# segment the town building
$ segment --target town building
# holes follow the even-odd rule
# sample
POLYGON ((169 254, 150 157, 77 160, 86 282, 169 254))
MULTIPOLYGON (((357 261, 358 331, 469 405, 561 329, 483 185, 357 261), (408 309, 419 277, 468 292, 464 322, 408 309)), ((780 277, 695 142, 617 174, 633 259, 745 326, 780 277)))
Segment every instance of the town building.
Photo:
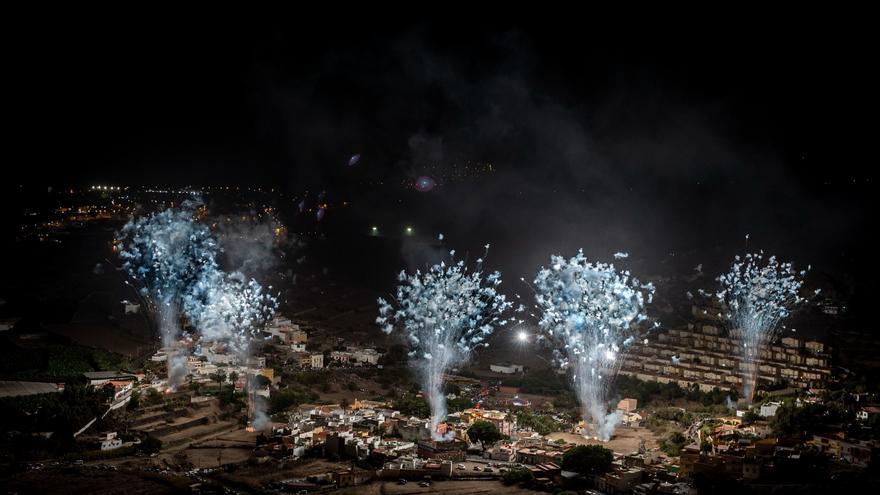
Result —
POLYGON ((710 391, 714 388, 733 390, 741 388, 743 375, 756 370, 758 380, 769 383, 785 381, 794 386, 804 388, 828 378, 831 373, 830 356, 822 342, 791 337, 785 337, 761 350, 758 363, 743 363, 741 357, 742 342, 727 334, 719 325, 702 322, 695 324, 689 324, 686 328, 670 329, 660 333, 653 340, 635 343, 630 347, 619 371, 621 375, 633 376, 641 380, 665 383, 676 383, 683 387, 698 386, 701 391, 710 391))
POLYGON ((419 457, 427 459, 436 459, 450 461, 462 461, 466 459, 467 443, 456 439, 440 442, 432 440, 418 441, 417 450, 419 457))
POLYGON ((506 374, 510 374, 521 373, 524 371, 524 367, 522 365, 512 364, 490 364, 490 371, 497 373, 506 374))

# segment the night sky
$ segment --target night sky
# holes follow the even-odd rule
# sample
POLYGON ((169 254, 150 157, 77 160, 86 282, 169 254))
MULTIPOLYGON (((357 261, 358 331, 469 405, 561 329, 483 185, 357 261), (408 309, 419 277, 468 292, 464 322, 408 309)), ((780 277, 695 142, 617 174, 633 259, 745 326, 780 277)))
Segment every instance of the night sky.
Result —
POLYGON ((357 222, 414 222, 422 232, 441 232, 466 247, 497 243, 496 263, 530 273, 553 252, 570 253, 579 246, 604 259, 621 249, 657 269, 675 254, 690 253, 685 264, 710 256, 725 264, 737 250, 762 248, 830 270, 856 275, 858 292, 874 291, 871 239, 874 221, 876 83, 870 30, 829 19, 746 19, 734 26, 615 22, 597 17, 537 25, 469 20, 408 24, 303 17, 267 21, 145 20, 35 22, 16 35, 7 72, 13 156, 7 163, 8 184, 91 184, 264 185, 294 194, 322 190, 351 201, 357 222), (470 162, 492 163, 497 171, 490 176, 398 197, 366 183, 413 180, 430 168, 470 162), (345 166, 355 152, 363 155, 355 168, 345 166))

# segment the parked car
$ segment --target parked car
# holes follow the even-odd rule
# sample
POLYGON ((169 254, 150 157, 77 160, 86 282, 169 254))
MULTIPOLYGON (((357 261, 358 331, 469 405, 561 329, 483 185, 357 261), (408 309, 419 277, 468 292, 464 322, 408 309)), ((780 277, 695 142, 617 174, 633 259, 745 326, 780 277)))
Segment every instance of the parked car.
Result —
POLYGON ((405 479, 401 478, 398 482, 399 485, 405 485, 409 482, 405 479))

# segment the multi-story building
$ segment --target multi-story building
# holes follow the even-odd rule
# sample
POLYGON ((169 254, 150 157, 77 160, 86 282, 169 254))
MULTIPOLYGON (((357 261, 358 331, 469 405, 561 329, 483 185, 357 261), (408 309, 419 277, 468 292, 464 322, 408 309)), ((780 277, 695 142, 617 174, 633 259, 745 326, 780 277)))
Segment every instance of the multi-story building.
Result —
POLYGON ((671 329, 657 335, 656 340, 636 343, 631 347, 622 364, 620 374, 635 377, 642 380, 664 383, 674 382, 682 386, 697 385, 702 391, 709 391, 714 388, 734 390, 741 387, 743 375, 757 370, 758 381, 771 382, 786 381, 794 386, 807 387, 812 383, 828 378, 831 372, 830 359, 822 342, 791 337, 786 337, 764 347, 760 353, 760 359, 754 363, 743 363, 741 357, 741 341, 724 333, 720 327, 713 324, 691 324, 681 329, 671 329))

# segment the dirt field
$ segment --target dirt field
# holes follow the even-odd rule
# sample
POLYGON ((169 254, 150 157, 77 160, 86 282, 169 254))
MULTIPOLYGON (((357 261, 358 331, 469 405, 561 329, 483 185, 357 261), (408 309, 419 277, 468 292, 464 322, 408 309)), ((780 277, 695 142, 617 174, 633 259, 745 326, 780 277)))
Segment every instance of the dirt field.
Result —
POLYGON ((469 495, 498 494, 515 495, 532 494, 536 492, 513 486, 506 486, 498 481, 436 481, 429 487, 420 487, 417 482, 410 482, 403 486, 393 481, 384 482, 376 482, 366 485, 344 488, 331 493, 335 494, 356 495, 395 495, 420 494, 469 495))
POLYGON ((184 478, 133 471, 105 471, 87 468, 59 468, 61 469, 42 470, 16 475, 9 479, 0 479, 0 485, 5 493, 32 494, 44 495, 49 494, 71 494, 146 495, 180 493, 188 493, 187 487, 193 482, 184 478))
POLYGON ((646 448, 650 450, 659 446, 656 439, 650 430, 646 428, 634 427, 629 428, 617 428, 615 435, 609 442, 603 442, 598 440, 588 439, 576 434, 560 432, 552 433, 546 437, 551 440, 562 439, 567 442, 582 445, 588 445, 592 444, 601 445, 612 450, 618 454, 630 454, 638 451, 640 439, 644 438, 645 442, 646 448))
POLYGON ((243 466, 231 473, 216 473, 216 479, 228 481, 240 486, 247 486, 257 491, 266 484, 273 481, 279 481, 291 478, 300 477, 323 473, 337 469, 344 465, 317 459, 312 459, 299 462, 278 465, 274 463, 258 466, 243 466))

